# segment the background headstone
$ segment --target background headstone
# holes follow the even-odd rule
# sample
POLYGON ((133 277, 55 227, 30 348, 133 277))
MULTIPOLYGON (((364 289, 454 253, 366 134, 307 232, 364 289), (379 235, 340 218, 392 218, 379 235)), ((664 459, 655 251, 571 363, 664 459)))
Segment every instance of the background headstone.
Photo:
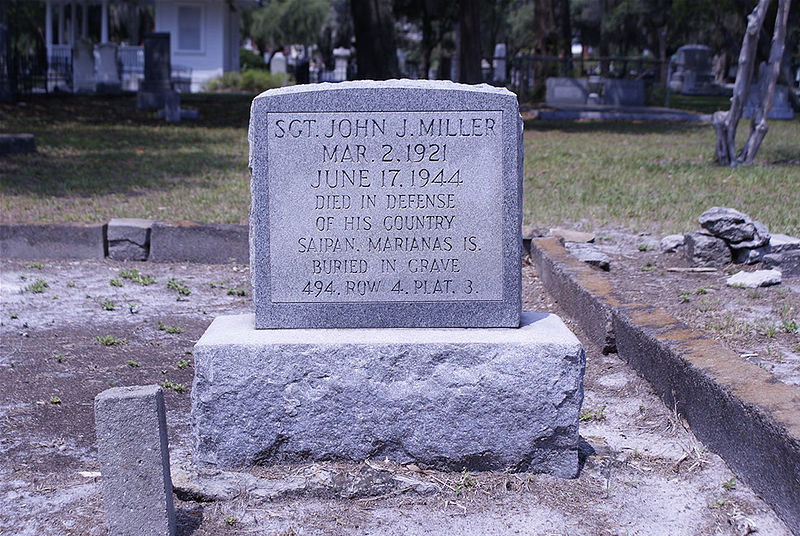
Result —
POLYGON ((103 43, 96 46, 98 55, 96 81, 98 93, 110 93, 114 94, 121 92, 121 82, 118 64, 118 45, 114 43, 103 43))
POLYGON ((586 104, 589 94, 588 83, 586 79, 582 78, 558 78, 552 77, 546 79, 546 103, 549 105, 581 105, 586 104))
POLYGON ((287 74, 287 61, 285 55, 280 51, 276 51, 273 55, 270 61, 270 72, 273 74, 287 74))
POLYGON ((73 57, 72 61, 73 71, 73 90, 78 93, 91 93, 95 91, 95 63, 94 52, 92 43, 88 40, 81 39, 74 44, 73 49, 73 57))
POLYGON ((166 95, 172 90, 171 75, 170 42, 170 33, 158 32, 156 33, 146 33, 144 37, 145 62, 144 67, 144 79, 140 85, 140 89, 137 95, 137 109, 163 108, 166 95))

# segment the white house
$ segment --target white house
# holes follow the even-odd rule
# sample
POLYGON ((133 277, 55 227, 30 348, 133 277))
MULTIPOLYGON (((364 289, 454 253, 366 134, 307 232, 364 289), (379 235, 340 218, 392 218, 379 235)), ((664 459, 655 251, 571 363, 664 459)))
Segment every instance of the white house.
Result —
POLYGON ((174 68, 183 67, 191 69, 191 91, 199 91, 206 81, 228 71, 239 71, 239 50, 240 46, 239 19, 239 2, 224 0, 154 0, 155 12, 155 31, 171 33, 171 63, 174 68))
MULTIPOLYGON (((239 70, 239 9, 244 5, 251 4, 255 0, 135 0, 141 5, 153 5, 156 32, 168 32, 171 37, 171 63, 174 71, 180 71, 185 75, 191 72, 191 91, 199 91, 207 80, 226 72, 239 70)), ((108 6, 120 0, 45 0, 45 40, 50 71, 72 73, 74 51, 81 41, 87 39, 89 21, 87 15, 89 5, 101 5, 101 42, 95 46, 108 43, 108 6)), ((144 54, 140 46, 127 46, 119 48, 119 55, 124 71, 142 71, 144 54)), ((67 80, 67 86, 75 87, 75 82, 67 80)))

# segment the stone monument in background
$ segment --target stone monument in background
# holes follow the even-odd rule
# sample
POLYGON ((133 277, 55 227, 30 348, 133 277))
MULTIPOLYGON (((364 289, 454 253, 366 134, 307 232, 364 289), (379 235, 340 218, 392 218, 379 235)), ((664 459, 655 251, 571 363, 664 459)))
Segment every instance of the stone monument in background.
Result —
POLYGON ((521 256, 522 124, 515 95, 502 88, 404 80, 297 86, 267 91, 253 101, 250 126, 251 212, 250 242, 255 315, 218 316, 195 347, 195 375, 192 392, 192 420, 195 461, 227 468, 254 464, 332 459, 360 460, 376 456, 438 468, 527 470, 571 477, 577 473, 578 415, 583 396, 584 351, 572 332, 554 315, 521 312, 521 256))
POLYGON ((141 109, 164 108, 166 99, 174 92, 171 80, 170 34, 163 32, 145 33, 144 40, 145 61, 144 70, 144 79, 137 94, 137 108, 141 109))

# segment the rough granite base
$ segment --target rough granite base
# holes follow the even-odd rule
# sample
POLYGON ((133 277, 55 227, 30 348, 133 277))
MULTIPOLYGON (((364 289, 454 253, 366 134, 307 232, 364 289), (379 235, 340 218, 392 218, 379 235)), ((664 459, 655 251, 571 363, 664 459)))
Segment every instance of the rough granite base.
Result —
POLYGON ((216 318, 195 347, 195 373, 192 394, 192 421, 195 462, 233 468, 256 464, 387 457, 399 463, 417 462, 435 468, 485 470, 514 470, 549 473, 561 477, 575 477, 578 469, 578 418, 583 396, 585 354, 579 341, 557 316, 523 312, 521 328, 353 329, 254 329, 254 315, 223 316, 216 318))

